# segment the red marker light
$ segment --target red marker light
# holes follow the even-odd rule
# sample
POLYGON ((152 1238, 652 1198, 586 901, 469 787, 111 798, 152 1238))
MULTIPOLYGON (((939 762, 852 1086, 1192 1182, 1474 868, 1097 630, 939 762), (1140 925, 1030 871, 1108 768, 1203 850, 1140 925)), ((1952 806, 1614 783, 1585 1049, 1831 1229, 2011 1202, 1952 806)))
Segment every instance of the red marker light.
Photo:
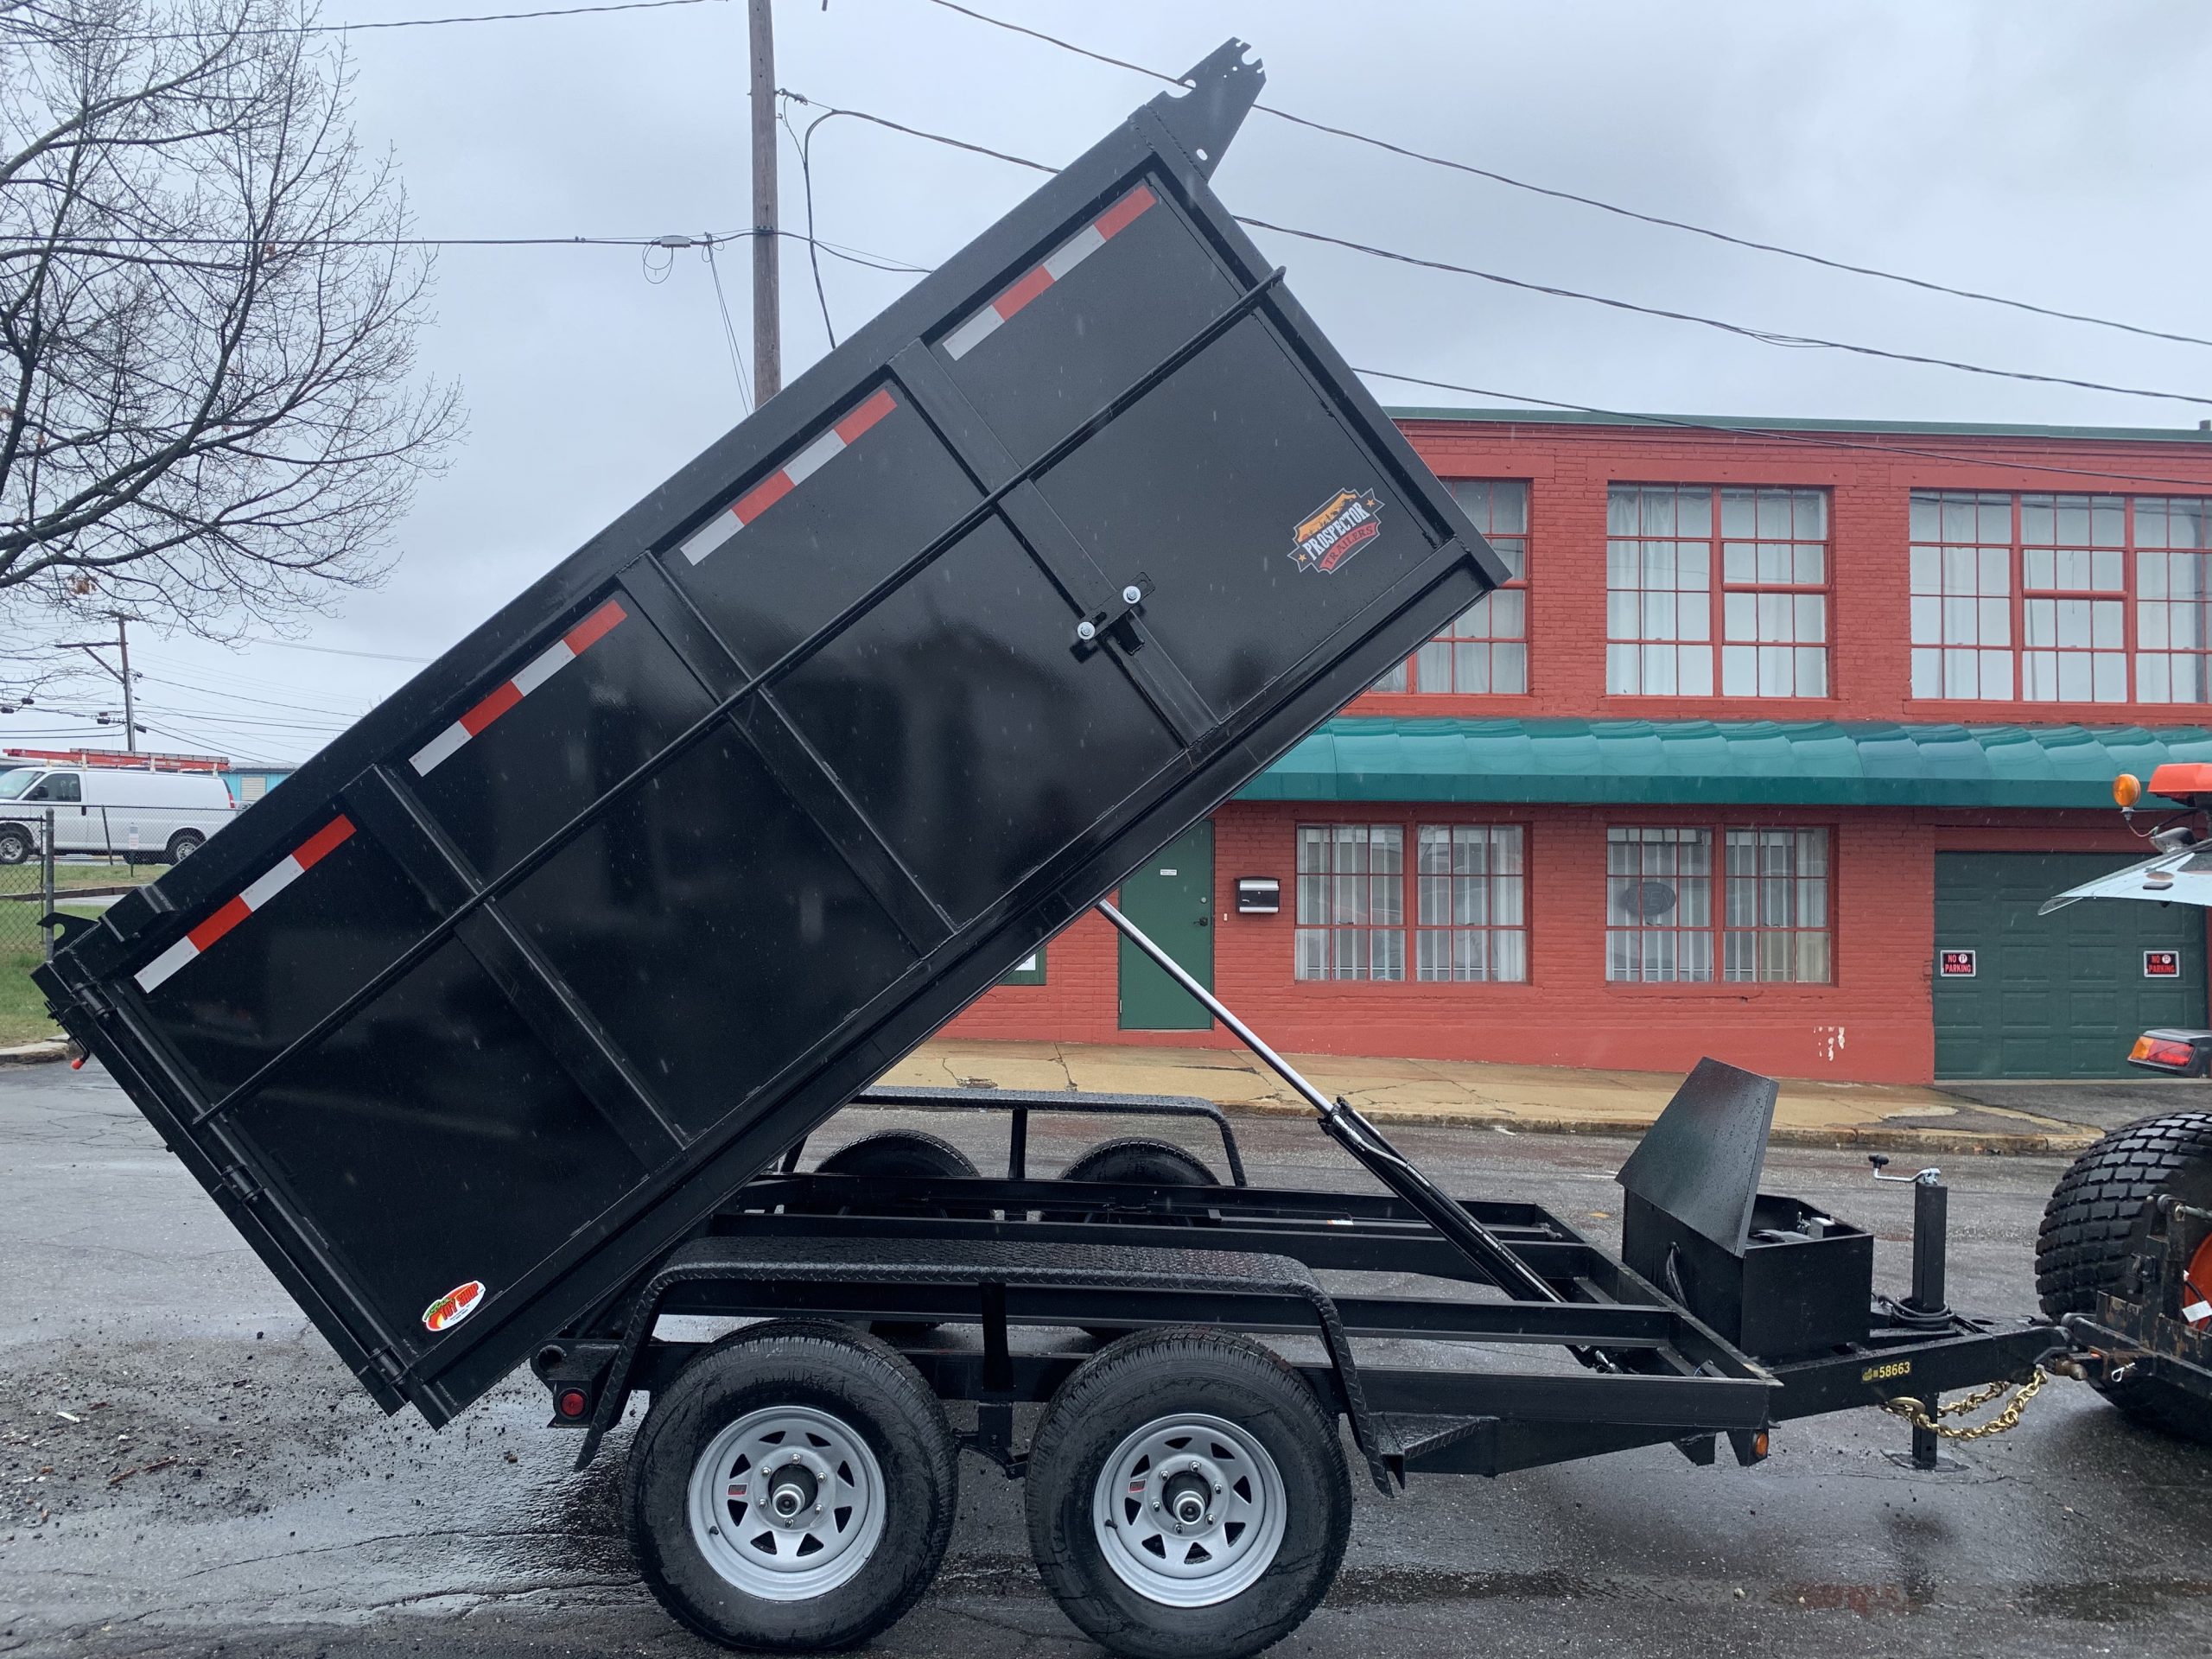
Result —
POLYGON ((584 1392, 578 1389, 571 1388, 563 1390, 556 1398, 556 1409, 562 1417, 578 1420, 585 1415, 588 1406, 588 1400, 584 1392))

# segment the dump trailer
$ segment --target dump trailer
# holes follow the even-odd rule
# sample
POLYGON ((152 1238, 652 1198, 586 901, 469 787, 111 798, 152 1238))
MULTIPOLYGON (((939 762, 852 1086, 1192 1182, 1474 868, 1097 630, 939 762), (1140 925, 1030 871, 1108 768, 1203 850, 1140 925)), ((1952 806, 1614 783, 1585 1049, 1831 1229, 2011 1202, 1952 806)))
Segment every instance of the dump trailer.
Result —
POLYGON ((1503 568, 1217 200, 1208 181, 1262 79, 1231 41, 419 676, 185 863, 66 935, 38 981, 65 1027, 118 1081, 379 1402, 441 1425, 526 1363, 587 1464, 641 1395, 624 1501, 641 1573, 677 1618, 732 1646, 810 1651, 867 1640, 923 1594, 947 1547, 962 1448, 1027 1479, 1031 1541, 1043 1580, 1079 1627, 1129 1656, 1242 1656, 1288 1634, 1326 1592, 1345 1547, 1355 1465, 1386 1491, 1416 1472, 1498 1474, 1633 1446, 1756 1462, 1784 1419, 1876 1403, 1912 1418, 1916 1459, 1932 1467, 1943 1390, 2033 1382, 2064 1335, 2042 1321, 1977 1319, 1944 1301, 1941 1178, 1919 1173, 1912 1293, 1875 1294, 1871 1230, 1758 1186, 1775 1084, 1707 1062, 1625 1165, 1624 1251, 1615 1256, 1539 1205, 1446 1195, 1353 1109, 1319 1092, 1108 900, 1118 880, 1503 578, 1503 568), (871 1080, 1091 906, 1304 1097, 1362 1179, 1322 1192, 1252 1185, 1228 1123, 1204 1103, 1093 1096, 871 1092, 871 1080), (806 1137, 852 1103, 1000 1115, 1006 1163, 986 1175, 945 1141, 908 1130, 872 1135, 809 1166, 806 1137), (1030 1116, 1071 1108, 1217 1129, 1220 1163, 1135 1132, 1044 1179, 1027 1164, 1030 1116), (663 1335, 663 1313, 734 1321, 713 1344, 663 1335))

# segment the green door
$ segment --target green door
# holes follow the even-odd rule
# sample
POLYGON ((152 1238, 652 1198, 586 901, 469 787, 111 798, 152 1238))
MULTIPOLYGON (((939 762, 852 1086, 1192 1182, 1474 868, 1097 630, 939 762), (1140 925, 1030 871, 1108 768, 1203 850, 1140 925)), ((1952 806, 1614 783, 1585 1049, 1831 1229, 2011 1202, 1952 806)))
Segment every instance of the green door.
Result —
POLYGON ((2130 900, 2088 899, 2041 918, 2036 909, 2056 893, 2135 861, 2121 855, 1939 854, 1936 858, 1934 1006, 1936 1076, 1940 1078, 2011 1077, 2083 1078, 2135 1076, 2123 1059, 2136 1034, 2152 1026, 2202 1027, 2206 1015, 2206 911, 2130 900))
MULTIPOLYGON (((1118 904, 1123 913, 1209 991, 1213 984, 1213 824, 1203 819, 1188 829, 1121 884, 1118 904)), ((1201 1005, 1125 938, 1119 940, 1119 1026, 1137 1030, 1202 1030, 1211 1027, 1211 1019, 1201 1005)))

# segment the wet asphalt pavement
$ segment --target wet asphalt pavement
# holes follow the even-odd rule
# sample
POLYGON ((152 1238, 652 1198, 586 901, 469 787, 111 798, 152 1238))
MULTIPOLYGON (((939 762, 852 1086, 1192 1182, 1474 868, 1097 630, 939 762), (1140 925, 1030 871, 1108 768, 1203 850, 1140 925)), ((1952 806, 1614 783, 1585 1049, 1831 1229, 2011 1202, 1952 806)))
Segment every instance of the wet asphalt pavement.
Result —
MULTIPOLYGON (((512 1380, 442 1433, 378 1413, 124 1099, 95 1070, 0 1070, 0 1654, 320 1656, 714 1653, 673 1625, 636 1584, 618 1516, 623 1434, 588 1474, 570 1473, 573 1435, 545 1430, 543 1392, 512 1380)), ((1485 1480, 1431 1477, 1391 1501, 1361 1490, 1351 1550, 1333 1596, 1280 1654, 1758 1656, 2200 1654, 2212 1651, 2212 1452, 2135 1431, 2078 1384, 2053 1383, 2014 1434, 1966 1448, 1964 1471, 1922 1476, 1887 1462, 1904 1427, 1872 1411, 1785 1426, 1759 1468, 1694 1468, 1667 1448, 1485 1480)), ((1040 1591, 1027 1557, 1019 1485, 969 1457, 953 1551, 937 1588, 874 1652, 993 1659, 1095 1653, 1040 1591)), ((1459 1192, 1541 1200, 1609 1241, 1617 1235, 1618 1141, 1464 1130, 1407 1131, 1400 1140, 1459 1192)), ((2032 1229, 2059 1164, 2039 1159, 1954 1160, 1952 1298, 1977 1312, 2030 1312, 2032 1229)), ((1903 1188, 1872 1189, 1854 1154, 1777 1149, 1766 1182, 1878 1229, 1878 1283, 1902 1289, 1910 1198, 1903 1188)), ((1258 1120, 1239 1126, 1255 1179, 1312 1185, 1348 1181, 1335 1150, 1303 1124, 1258 1120)), ((1112 1131, 1110 1124, 1070 1120, 1032 1136, 1040 1171, 1112 1131)), ((926 1125, 982 1154, 995 1141, 987 1121, 932 1116, 926 1125)), ((887 1117, 825 1129, 822 1149, 887 1117)))

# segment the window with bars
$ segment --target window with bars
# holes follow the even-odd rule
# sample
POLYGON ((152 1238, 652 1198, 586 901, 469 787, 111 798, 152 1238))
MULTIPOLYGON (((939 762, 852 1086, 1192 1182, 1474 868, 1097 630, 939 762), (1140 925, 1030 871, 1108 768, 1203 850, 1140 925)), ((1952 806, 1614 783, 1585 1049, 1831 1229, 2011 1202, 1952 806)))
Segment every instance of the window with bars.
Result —
POLYGON ((1700 828, 1615 828, 1608 830, 1606 899, 1607 979, 1617 982, 1705 982, 1713 976, 1712 888, 1712 830, 1700 828))
POLYGON ((1716 976, 1728 982, 1827 982, 1831 976, 1828 839, 1826 829, 1713 829, 1702 827, 1614 827, 1608 830, 1606 898, 1607 979, 1616 982, 1713 982, 1716 976), (1725 849, 1721 904, 1715 914, 1713 854, 1716 838, 1725 849))
POLYGON ((1418 830, 1416 973, 1421 981, 1525 981, 1527 974, 1522 829, 1519 826, 1422 825, 1418 830))
POLYGON ((1410 870, 1403 856, 1409 826, 1397 824, 1300 825, 1294 976, 1299 979, 1406 980, 1408 913, 1414 913, 1414 977, 1422 982, 1524 982, 1528 976, 1524 833, 1522 825, 1410 825, 1417 855, 1410 870))
POLYGON ((1518 695, 1529 690, 1527 627, 1529 485, 1518 480, 1457 480, 1446 482, 1456 500, 1496 550, 1511 574, 1510 582, 1482 598, 1414 654, 1376 683, 1375 690, 1464 695, 1518 695))
POLYGON ((1397 981, 1405 978, 1403 826, 1396 824, 1300 825, 1298 833, 1295 977, 1301 980, 1338 979, 1397 981))
POLYGON ((2186 498, 1915 491, 1910 504, 1911 694, 1917 699, 2084 702, 2199 702, 2212 701, 2206 560, 2212 556, 2212 501, 2186 498))
POLYGON ((1828 836, 1825 829, 1729 829, 1726 833, 1722 975, 1729 982, 1827 982, 1831 977, 1828 910, 1828 836))
POLYGON ((1723 696, 1783 698, 1827 696, 1828 500, 1824 490, 1616 484, 1608 495, 1606 689, 1611 695, 1710 696, 1717 690, 1723 696))

